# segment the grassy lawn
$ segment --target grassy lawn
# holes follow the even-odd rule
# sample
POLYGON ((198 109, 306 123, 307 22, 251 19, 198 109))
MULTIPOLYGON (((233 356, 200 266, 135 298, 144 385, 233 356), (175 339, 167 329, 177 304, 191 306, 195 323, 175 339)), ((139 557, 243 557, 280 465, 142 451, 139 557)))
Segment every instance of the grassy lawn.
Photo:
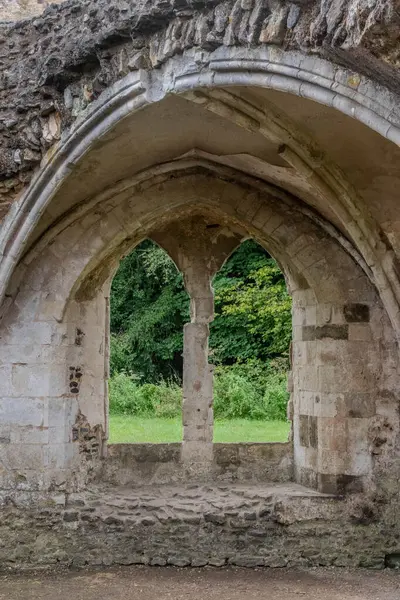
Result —
MULTIPOLYGON (((163 418, 149 418, 118 415, 110 415, 110 438, 109 443, 147 443, 178 442, 182 440, 182 426, 180 418, 169 419, 163 418)), ((289 432, 290 424, 282 421, 253 421, 241 419, 222 421, 216 421, 214 427, 214 442, 282 442, 287 441, 289 432)))

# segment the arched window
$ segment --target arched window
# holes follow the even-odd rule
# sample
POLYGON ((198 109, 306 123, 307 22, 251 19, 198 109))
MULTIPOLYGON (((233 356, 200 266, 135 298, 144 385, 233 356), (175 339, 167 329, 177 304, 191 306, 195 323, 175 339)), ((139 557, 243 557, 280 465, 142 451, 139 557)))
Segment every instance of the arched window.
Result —
MULTIPOLYGON (((287 440, 289 429, 287 418, 287 372, 289 368, 289 349, 291 338, 291 300, 286 290, 284 277, 275 260, 254 240, 246 240, 231 254, 213 279, 215 316, 210 328, 208 360, 214 373, 213 397, 214 419, 214 441, 224 443, 247 442, 281 442, 287 440)), ((111 286, 110 353, 110 443, 182 442, 183 326, 190 320, 189 301, 182 275, 165 250, 151 240, 144 240, 122 261, 111 286)))

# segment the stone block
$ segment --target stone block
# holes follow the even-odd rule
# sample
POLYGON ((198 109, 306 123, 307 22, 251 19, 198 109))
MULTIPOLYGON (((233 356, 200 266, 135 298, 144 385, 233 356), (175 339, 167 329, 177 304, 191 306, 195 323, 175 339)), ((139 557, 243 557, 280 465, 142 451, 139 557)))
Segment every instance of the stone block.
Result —
POLYGON ((364 489, 364 483, 363 478, 351 475, 337 474, 326 474, 318 473, 318 490, 322 493, 337 495, 344 495, 348 493, 361 493, 364 489))
POLYGON ((61 427, 72 428, 72 426, 75 421, 78 410, 78 401, 76 397, 50 397, 48 403, 48 423, 49 427, 61 427))
POLYGON ((370 325, 365 323, 349 323, 349 340, 354 341, 372 341, 372 333, 370 325))
POLYGON ((318 474, 314 469, 305 467, 298 467, 295 474, 295 480, 300 484, 306 487, 313 489, 317 489, 318 483, 318 474))
POLYGON ((313 236, 304 234, 297 237, 295 241, 293 241, 287 248, 288 255, 295 256, 304 249, 314 246, 314 240, 313 236))
POLYGON ((320 417, 318 420, 318 438, 321 449, 336 451, 346 454, 348 450, 348 443, 347 445, 348 436, 347 423, 348 419, 344 418, 338 418, 320 417))
POLYGON ((212 442, 187 441, 183 440, 181 448, 181 458, 182 462, 187 463, 201 463, 212 466, 211 465, 213 457, 213 446, 212 442))
POLYGON ((293 363, 297 369, 301 366, 315 365, 316 361, 317 345, 316 341, 310 341, 304 342, 300 340, 293 342, 292 347, 292 355, 293 363))
POLYGON ((255 215, 252 220, 253 225, 258 228, 263 228, 266 223, 270 220, 273 215, 273 210, 268 206, 262 205, 259 209, 255 215))
POLYGON ((345 393, 356 389, 356 384, 352 380, 353 374, 353 370, 349 369, 344 366, 338 366, 324 365, 318 367, 318 391, 325 393, 345 393))
POLYGON ((292 325, 295 326, 304 326, 306 323, 306 308, 302 307, 294 307, 292 313, 292 325))
POLYGON ((345 415, 339 414, 339 408, 344 401, 344 394, 338 393, 326 393, 318 392, 314 397, 314 415, 320 417, 328 417, 333 418, 337 416, 347 416, 345 415))
POLYGON ((370 318, 370 310, 369 305, 357 303, 350 303, 343 306, 344 315, 346 322, 351 323, 365 323, 369 322, 370 318))
POLYGON ((0 368, 1 396, 11 396, 13 392, 12 377, 12 369, 11 365, 7 364, 5 365, 0 365, 0 368))
POLYGON ((22 444, 39 444, 44 445, 49 442, 49 431, 47 427, 40 426, 38 427, 27 426, 23 427, 19 426, 19 427, 14 426, 11 430, 11 434, 10 439, 11 443, 22 444))
POLYGON ((199 324, 206 324, 211 322, 214 318, 214 300, 213 296, 202 298, 192 298, 190 302, 191 310, 191 316, 194 321, 199 324))
POLYGON ((343 325, 327 324, 319 326, 309 325, 303 326, 302 331, 302 340, 305 341, 320 340, 324 339, 347 340, 349 336, 348 329, 348 325, 343 325))
POLYGON ((314 416, 309 416, 308 420, 309 434, 309 444, 312 448, 316 449, 318 446, 318 418, 314 416))
POLYGON ((44 458, 47 469, 67 469, 72 467, 73 462, 79 451, 78 447, 72 443, 63 443, 48 445, 44 450, 44 458))
POLYGON ((314 325, 314 327, 317 323, 316 312, 316 305, 312 306, 306 306, 305 324, 311 326, 309 325, 314 325))
POLYGON ((321 255, 318 250, 318 245, 314 244, 306 247, 297 253, 296 259, 302 264, 304 268, 308 268, 320 260, 321 255))
POLYGON ((322 449, 318 454, 318 470, 320 474, 344 473, 346 468, 347 462, 347 454, 339 451, 322 449))
POLYGON ((314 305, 318 306, 316 298, 315 291, 311 288, 304 289, 300 289, 294 290, 292 298, 292 302, 294 307, 303 306, 301 307, 314 306, 314 305))
POLYGON ((339 365, 343 362, 343 358, 348 354, 348 340, 337 340, 324 338, 326 339, 319 340, 315 342, 316 350, 315 361, 318 366, 329 365, 339 365))
POLYGON ((64 423, 64 426, 54 427, 48 427, 48 443, 52 445, 53 444, 61 444, 66 443, 72 440, 72 425, 68 430, 64 423))
POLYGON ((0 464, 8 471, 17 470, 21 472, 21 477, 25 477, 24 472, 28 470, 38 473, 45 468, 44 446, 40 444, 24 444, 18 443, 10 444, 0 446, 0 464))
POLYGON ((310 432, 309 427, 309 416, 307 415, 299 415, 299 420, 298 418, 299 426, 299 437, 300 445, 304 447, 308 447, 310 444, 310 440, 309 436, 310 432))
POLYGON ((315 329, 315 336, 318 341, 325 338, 339 340, 348 340, 348 326, 344 325, 326 324, 328 325, 318 326, 315 329))
POLYGON ((284 219, 282 215, 275 213, 274 213, 268 221, 264 224, 263 228, 263 232, 268 235, 273 233, 284 221, 284 219))
POLYGON ((32 317, 30 316, 30 322, 19 321, 11 326, 2 334, 2 344, 19 346, 25 346, 27 343, 37 345, 49 345, 55 342, 54 336, 56 325, 46 322, 32 322, 32 317))
POLYGON ((18 426, 31 426, 36 427, 43 426, 47 426, 47 401, 40 398, 0 398, 0 423, 18 426))
POLYGON ((315 392, 303 391, 298 391, 297 395, 299 402, 299 411, 301 415, 313 415, 314 413, 315 392))
POLYGON ((295 342, 299 341, 303 341, 303 326, 293 326, 292 329, 292 341, 295 342))
POLYGON ((338 416, 346 416, 354 418, 366 418, 374 416, 376 412, 376 392, 353 392, 342 395, 338 398, 338 416))
POLYGON ((318 388, 318 367, 306 366, 298 369, 296 374, 298 383, 298 389, 302 391, 316 391, 318 388))
POLYGON ((66 371, 64 365, 36 365, 14 364, 12 370, 12 395, 15 396, 60 396, 66 393, 67 389, 66 384, 66 371))

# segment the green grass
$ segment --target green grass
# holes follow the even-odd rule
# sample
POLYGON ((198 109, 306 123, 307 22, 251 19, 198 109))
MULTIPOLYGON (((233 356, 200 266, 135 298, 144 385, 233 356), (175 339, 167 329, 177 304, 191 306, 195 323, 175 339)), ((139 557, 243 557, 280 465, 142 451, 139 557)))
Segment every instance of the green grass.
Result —
MULTIPOLYGON (((110 415, 110 436, 109 443, 141 443, 145 442, 152 443, 178 442, 182 440, 182 426, 180 418, 151 418, 117 415, 110 415)), ((254 421, 242 419, 234 419, 230 420, 217 420, 214 425, 214 442, 282 442, 287 441, 290 427, 289 423, 278 421, 254 421)))

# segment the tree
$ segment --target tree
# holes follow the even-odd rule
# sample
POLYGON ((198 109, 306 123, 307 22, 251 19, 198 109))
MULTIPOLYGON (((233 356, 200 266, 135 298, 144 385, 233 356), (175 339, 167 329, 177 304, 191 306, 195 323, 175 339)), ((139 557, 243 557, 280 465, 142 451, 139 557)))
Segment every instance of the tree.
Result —
MULTIPOLYGON (((180 377, 182 370, 183 326, 189 319, 189 299, 184 289, 182 276, 164 250, 148 240, 141 244, 123 261, 113 281, 111 295, 111 372, 123 371, 133 372, 141 382, 155 382, 161 378, 180 377)), ((266 360, 287 354, 291 336, 291 302, 286 290, 283 276, 276 263, 263 248, 253 241, 245 241, 232 255, 214 279, 216 317, 211 326, 210 345, 210 359, 215 363, 225 365, 252 359, 266 360)))
POLYGON ((182 277, 169 257, 160 247, 147 239, 122 261, 113 281, 111 291, 111 372, 127 371, 132 372, 143 382, 154 382, 161 378, 170 378, 181 372, 182 366, 183 325, 189 318, 189 299, 183 285, 182 277))

